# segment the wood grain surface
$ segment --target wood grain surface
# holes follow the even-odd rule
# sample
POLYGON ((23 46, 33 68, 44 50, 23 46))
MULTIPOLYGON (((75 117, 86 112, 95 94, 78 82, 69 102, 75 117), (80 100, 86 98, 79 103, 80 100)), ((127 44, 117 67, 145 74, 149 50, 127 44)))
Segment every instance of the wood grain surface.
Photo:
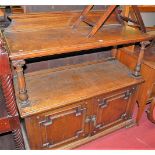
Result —
MULTIPOLYGON (((154 33, 148 34, 142 34, 140 31, 130 27, 122 27, 117 21, 116 17, 113 15, 109 22, 107 21, 108 26, 103 26, 100 31, 98 31, 94 37, 87 38, 87 36, 91 30, 91 27, 85 24, 80 25, 77 30, 73 30, 71 27, 76 18, 80 14, 76 13, 57 13, 49 14, 36 14, 26 15, 21 18, 20 16, 15 16, 10 26, 4 32, 10 51, 9 57, 13 60, 21 59, 25 59, 45 56, 78 51, 91 49, 118 45, 123 44, 133 43, 147 40, 152 39, 155 35, 154 33)), ((90 18, 95 21, 101 16, 101 12, 93 15, 90 14, 90 18)))
MULTIPOLYGON (((142 79, 136 79, 130 76, 130 71, 123 65, 114 59, 113 61, 100 62, 96 62, 91 64, 76 65, 73 67, 68 67, 70 68, 65 67, 61 69, 53 70, 52 69, 39 71, 37 72, 29 73, 25 75, 26 79, 27 89, 29 96, 30 106, 23 108, 19 107, 20 113, 22 117, 25 117, 37 113, 49 110, 50 109, 55 108, 91 97, 97 95, 110 92, 121 88, 129 86, 134 85, 143 81, 142 79)), ((15 86, 17 86, 16 81, 15 82, 15 86)), ((17 94, 18 96, 18 89, 17 94)))

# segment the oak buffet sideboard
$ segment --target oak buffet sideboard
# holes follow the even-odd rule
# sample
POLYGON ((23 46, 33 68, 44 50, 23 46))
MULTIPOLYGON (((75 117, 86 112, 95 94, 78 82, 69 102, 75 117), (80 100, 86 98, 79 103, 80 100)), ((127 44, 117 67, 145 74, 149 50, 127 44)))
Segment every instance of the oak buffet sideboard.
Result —
MULTIPOLYGON (((135 124, 132 115, 137 93, 140 85, 144 81, 140 73, 140 68, 144 51, 147 41, 152 39, 155 35, 151 34, 143 33, 140 30, 118 24, 111 24, 104 26, 92 37, 88 38, 87 36, 91 28, 87 25, 82 23, 77 30, 72 29, 72 25, 80 12, 67 12, 65 13, 46 13, 12 16, 12 22, 10 26, 0 33, 3 44, 0 49, 8 53, 14 77, 13 79, 17 103, 20 116, 24 121, 29 144, 31 149, 69 149, 73 148, 124 127, 129 127, 135 124), (115 51, 111 57, 105 59, 77 64, 68 65, 56 68, 50 68, 24 74, 24 68, 28 59, 43 58, 47 56, 58 55, 63 55, 67 57, 68 53, 88 53, 92 49, 106 48, 109 47, 115 47, 115 51), (118 47, 128 44, 133 44, 141 41, 141 50, 133 73, 124 65, 117 60, 115 56, 118 47)), ((88 15, 95 20, 104 12, 95 12, 88 15)))

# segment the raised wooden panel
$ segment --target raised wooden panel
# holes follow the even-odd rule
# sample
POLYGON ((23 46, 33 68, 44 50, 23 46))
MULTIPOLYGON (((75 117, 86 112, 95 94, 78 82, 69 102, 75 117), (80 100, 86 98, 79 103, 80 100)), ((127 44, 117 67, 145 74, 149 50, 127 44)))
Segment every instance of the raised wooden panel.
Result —
POLYGON ((32 149, 58 149, 68 145, 69 148, 75 147, 79 145, 82 141, 86 141, 93 136, 95 136, 101 130, 105 135, 107 129, 112 128, 126 121, 131 119, 132 112, 131 107, 135 102, 132 100, 135 96, 132 96, 136 86, 131 86, 129 87, 125 87, 116 91, 111 92, 106 94, 97 96, 66 106, 62 106, 61 108, 53 110, 36 115, 25 118, 26 124, 27 133, 29 141, 30 147, 32 149))
POLYGON ((131 104, 129 99, 130 99, 131 94, 133 93, 134 87, 132 88, 127 88, 123 90, 118 91, 105 96, 106 95, 101 95, 97 97, 96 98, 96 105, 95 103, 96 109, 96 121, 94 124, 94 126, 93 133, 97 133, 96 132, 106 128, 115 124, 115 123, 119 123, 124 120, 129 119, 128 112, 129 104, 131 104))
POLYGON ((72 106, 61 108, 55 111, 51 111, 26 119, 26 121, 28 137, 30 141, 30 145, 31 149, 50 149, 55 148, 64 144, 72 142, 88 135, 89 129, 89 124, 85 124, 85 123, 87 108, 83 102, 76 104, 72 106), (35 127, 33 129, 32 123, 35 127))

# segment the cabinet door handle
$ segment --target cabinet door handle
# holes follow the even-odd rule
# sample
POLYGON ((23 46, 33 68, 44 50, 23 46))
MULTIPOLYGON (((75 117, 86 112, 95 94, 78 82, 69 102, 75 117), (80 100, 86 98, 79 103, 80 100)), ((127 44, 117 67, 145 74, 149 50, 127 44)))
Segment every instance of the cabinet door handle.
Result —
POLYGON ((128 100, 131 94, 129 90, 127 90, 124 97, 125 100, 128 100))
POLYGON ((51 119, 43 123, 44 126, 48 126, 52 124, 53 123, 51 119))
POLYGON ((47 118, 39 122, 39 124, 41 124, 45 126, 48 126, 52 124, 53 122, 51 118, 47 117, 47 118))
POLYGON ((93 122, 93 125, 96 126, 96 115, 90 115, 92 116, 88 116, 85 120, 85 123, 89 123, 93 122))
POLYGON ((90 123, 91 121, 91 116, 87 116, 85 120, 85 123, 90 123))
POLYGON ((106 108, 108 105, 106 100, 104 98, 103 101, 99 103, 99 106, 102 108, 106 108))
POLYGON ((85 108, 78 107, 76 110, 76 111, 75 115, 78 116, 82 115, 82 113, 87 109, 85 108))
POLYGON ((91 117, 91 121, 92 121, 94 126, 96 126, 96 115, 94 115, 91 117))
POLYGON ((48 143, 44 143, 42 146, 46 148, 52 148, 53 147, 53 143, 47 142, 48 143))

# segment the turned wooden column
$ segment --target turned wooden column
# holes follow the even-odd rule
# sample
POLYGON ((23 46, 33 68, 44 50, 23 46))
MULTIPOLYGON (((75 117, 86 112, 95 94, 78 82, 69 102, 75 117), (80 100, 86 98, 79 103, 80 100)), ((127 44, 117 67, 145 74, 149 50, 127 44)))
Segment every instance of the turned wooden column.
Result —
POLYGON ((23 66, 25 65, 25 61, 23 60, 16 60, 18 61, 13 61, 12 63, 15 68, 17 77, 18 84, 19 94, 19 100, 21 104, 22 107, 24 107, 28 105, 29 104, 27 91, 26 88, 26 84, 24 75, 23 70, 23 66))
POLYGON ((141 72, 141 67, 144 55, 144 53, 146 46, 151 42, 147 41, 142 42, 139 44, 141 44, 141 48, 139 54, 136 66, 135 65, 135 69, 133 73, 134 77, 140 77, 141 75, 140 70, 141 72))
POLYGON ((12 121, 10 121, 11 131, 12 131, 14 142, 15 140, 16 149, 25 149, 24 144, 24 142, 20 125, 20 122, 17 109, 14 92, 13 82, 13 78, 12 73, 10 67, 9 59, 7 51, 5 47, 5 46, 4 42, 3 42, 0 37, 0 78, 2 85, 2 90, 4 95, 7 112, 8 114, 8 118, 11 118, 12 121))

